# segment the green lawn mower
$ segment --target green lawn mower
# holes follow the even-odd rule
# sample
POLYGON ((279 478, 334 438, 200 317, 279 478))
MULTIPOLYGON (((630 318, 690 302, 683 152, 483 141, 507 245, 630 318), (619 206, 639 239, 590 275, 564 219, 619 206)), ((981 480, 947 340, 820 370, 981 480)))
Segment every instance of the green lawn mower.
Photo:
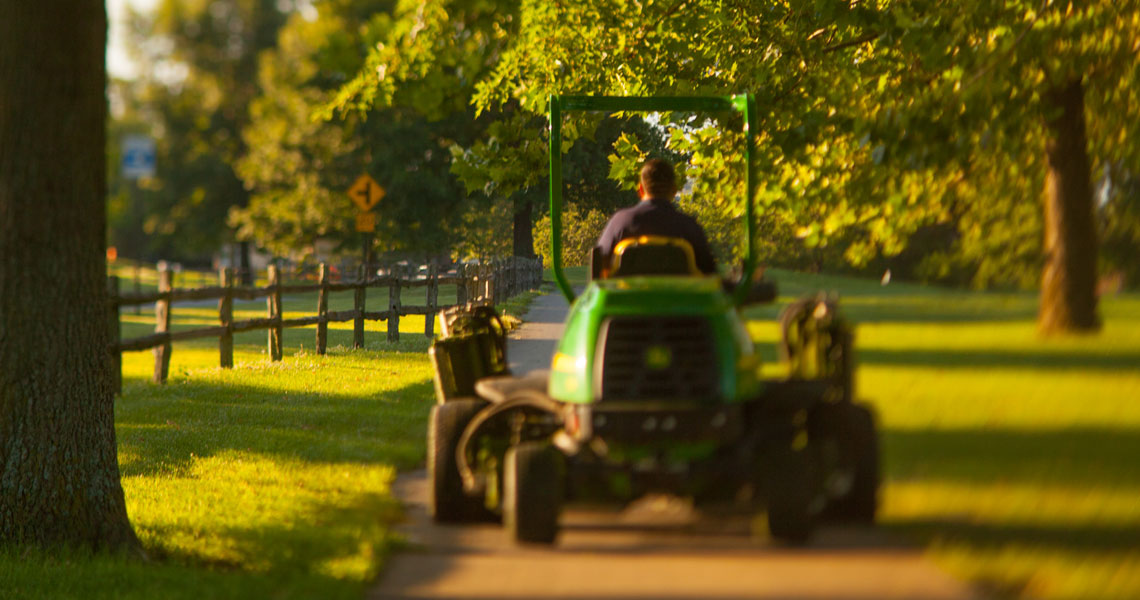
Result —
POLYGON ((506 330, 492 307, 455 307, 440 313, 440 335, 431 348, 437 399, 427 428, 431 515, 438 522, 460 523, 500 520, 518 542, 551 544, 556 540, 562 506, 575 501, 627 503, 651 492, 690 497, 698 508, 733 506, 766 511, 770 536, 786 543, 806 542, 822 518, 873 523, 880 480, 877 435, 872 410, 853 401, 852 331, 832 298, 821 296, 794 301, 782 314, 782 352, 790 367, 786 379, 763 379, 760 358, 738 312, 742 306, 775 300, 775 285, 751 279, 755 269, 752 156, 754 147, 753 100, 750 95, 702 98, 669 98, 554 96, 550 99, 550 203, 554 276, 571 308, 549 370, 516 376, 507 372, 506 330), (585 291, 576 298, 561 265, 561 112, 570 111, 739 111, 744 115, 748 160, 743 279, 730 289, 718 277, 701 275, 694 265, 692 248, 684 240, 650 236, 625 240, 615 248, 612 264, 594 264, 585 291))

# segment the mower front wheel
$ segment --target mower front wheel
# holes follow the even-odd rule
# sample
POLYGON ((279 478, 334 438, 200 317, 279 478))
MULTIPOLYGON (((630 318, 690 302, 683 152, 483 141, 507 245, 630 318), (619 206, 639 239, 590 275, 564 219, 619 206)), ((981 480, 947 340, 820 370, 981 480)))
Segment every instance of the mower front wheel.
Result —
POLYGON ((561 452, 549 443, 535 442, 524 442, 506 451, 503 470, 503 520, 509 534, 515 541, 524 543, 551 544, 555 541, 559 529, 558 521, 565 495, 565 459, 561 452))

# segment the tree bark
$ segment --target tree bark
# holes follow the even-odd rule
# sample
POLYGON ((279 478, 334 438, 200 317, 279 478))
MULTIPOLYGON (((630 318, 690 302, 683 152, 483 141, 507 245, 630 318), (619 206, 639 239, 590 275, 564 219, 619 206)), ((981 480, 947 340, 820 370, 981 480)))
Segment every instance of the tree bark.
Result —
POLYGON ((1048 168, 1045 186, 1045 261, 1037 326, 1042 333, 1083 332, 1099 330, 1101 324, 1097 312, 1096 280, 1097 276, 1097 240, 1093 210, 1093 200, 1086 134, 1082 84, 1079 78, 1047 92, 1046 101, 1056 113, 1047 120, 1046 149, 1048 168))
POLYGON ((105 84, 106 17, 102 0, 0 0, 0 165, 0 545, 65 545, 104 549, 137 549, 138 541, 128 522, 117 460, 109 338, 106 315, 105 214, 105 84))
POLYGON ((534 258, 536 255, 534 250, 532 214, 533 205, 531 201, 525 200, 516 203, 513 221, 513 238, 512 255, 529 258, 534 258))

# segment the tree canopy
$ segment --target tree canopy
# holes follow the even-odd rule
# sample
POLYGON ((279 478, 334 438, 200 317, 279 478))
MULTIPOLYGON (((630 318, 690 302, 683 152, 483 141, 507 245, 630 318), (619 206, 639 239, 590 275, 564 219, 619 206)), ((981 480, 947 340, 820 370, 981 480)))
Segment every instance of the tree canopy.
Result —
MULTIPOLYGON (((499 113, 486 138, 465 150, 463 169, 477 170, 497 186, 532 182, 544 172, 536 148, 544 145, 545 99, 551 94, 665 95, 757 93, 760 131, 758 202, 769 224, 760 234, 770 239, 795 238, 807 249, 841 245, 843 259, 857 265, 899 254, 932 226, 949 226, 955 231, 915 269, 935 278, 962 272, 975 284, 1037 284, 1036 270, 1071 247, 1095 246, 1096 231, 1077 226, 1062 245, 1046 252, 1041 245, 1049 212, 1041 209, 1047 178, 1062 175, 1045 148, 1058 139, 1059 118, 1067 109, 1060 92, 1075 86, 1087 108, 1074 113, 1087 127, 1087 144, 1073 136, 1061 144, 1075 161, 1087 153, 1085 181, 1111 163, 1135 169, 1140 157, 1131 130, 1136 122, 1138 13, 1136 0, 1071 2, 1035 1, 945 3, 914 0, 873 3, 725 2, 710 0, 587 0, 571 3, 526 0, 504 4, 482 36, 498 48, 474 85, 473 104, 481 112, 499 113)), ((495 3, 437 0, 403 4, 397 15, 409 34, 373 48, 361 72, 343 88, 336 106, 350 108, 384 102, 410 80, 428 75, 438 47, 448 45, 450 14, 495 3)), ((720 220, 739 215, 740 159, 731 139, 705 132, 720 117, 665 115, 673 146, 691 156, 686 172, 705 206, 719 204, 720 220)), ((1060 187, 1059 203, 1080 213, 1094 209, 1078 182, 1060 187)), ((636 139, 615 150, 615 173, 627 173, 638 156, 636 139)), ((589 118, 567 117, 565 145, 593 128, 589 118)), ((1076 261, 1058 272, 1086 269, 1076 261)))
POLYGON ((247 204, 249 194, 235 172, 236 161, 247 151, 241 132, 249 120, 249 105, 259 92, 257 69, 259 53, 274 47, 290 6, 273 0, 227 0, 219 2, 176 0, 160 0, 151 10, 128 9, 128 48, 139 69, 137 79, 114 86, 122 112, 111 130, 130 129, 156 137, 157 176, 141 182, 136 209, 124 189, 125 181, 113 190, 123 208, 112 212, 112 231, 122 237, 140 229, 146 233, 147 244, 135 251, 147 257, 188 258, 211 254, 233 236, 225 225, 229 208, 247 204))

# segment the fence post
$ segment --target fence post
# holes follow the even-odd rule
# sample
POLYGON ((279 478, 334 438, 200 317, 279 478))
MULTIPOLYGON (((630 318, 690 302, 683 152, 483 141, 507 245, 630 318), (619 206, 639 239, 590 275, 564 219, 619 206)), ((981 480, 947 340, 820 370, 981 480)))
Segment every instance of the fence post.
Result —
POLYGON ((401 291, 401 284, 404 270, 401 266, 400 268, 389 270, 390 281, 389 290, 389 301, 387 325, 388 325, 388 331, 387 338, 389 342, 394 342, 399 340, 400 299, 401 291))
MULTIPOLYGON (((141 276, 140 272, 141 268, 137 261, 133 270, 133 276, 134 292, 136 295, 141 294, 141 276)), ((141 314, 141 304, 134 304, 134 313, 137 315, 141 314)))
POLYGON ((281 294, 281 276, 279 263, 268 265, 268 282, 270 289, 267 301, 268 317, 273 321, 270 326, 268 334, 268 347, 270 355, 272 361, 281 361, 283 353, 282 342, 283 329, 281 323, 282 319, 281 294))
POLYGON ((223 288, 223 295, 219 302, 219 318, 221 326, 226 328, 219 337, 219 363, 221 368, 233 368, 233 293, 234 273, 232 268, 222 268, 219 274, 220 284, 223 288))
POLYGON ((467 283, 466 264, 458 264, 456 270, 458 282, 456 285, 456 304, 462 306, 467 303, 467 283))
POLYGON ((438 310, 437 306, 438 300, 438 265, 433 262, 429 264, 427 289, 426 294, 426 304, 425 327, 424 331, 426 337, 432 338, 434 334, 434 323, 438 310))
POLYGON ((470 277, 468 281, 471 287, 469 291, 469 301, 473 304, 480 304, 482 296, 482 274, 485 268, 484 264, 478 264, 469 269, 470 277))
POLYGON ((494 278, 494 265, 488 265, 484 268, 483 281, 483 303, 487 305, 494 305, 494 292, 493 288, 494 278))
POLYGON ((112 363, 111 367, 112 389, 113 395, 120 395, 122 390, 122 377, 121 368, 122 360, 121 351, 117 348, 121 338, 119 313, 120 309, 119 302, 120 280, 118 276, 111 275, 108 279, 107 285, 108 297, 108 307, 107 320, 109 336, 109 348, 111 353, 112 363))
POLYGON ((516 295, 520 292, 519 269, 519 258, 513 256, 509 258, 508 269, 509 295, 512 297, 516 295))
POLYGON ((493 259, 488 267, 490 267, 490 274, 487 276, 488 282, 487 288, 491 292, 486 295, 490 295, 492 305, 494 305, 496 297, 498 299, 498 292, 499 280, 498 276, 499 272, 499 259, 493 259))
POLYGON ((513 291, 512 295, 516 295, 524 291, 522 276, 523 272, 522 265, 522 259, 519 257, 512 257, 511 264, 512 275, 511 279, 513 291))
POLYGON ((354 309, 356 312, 354 322, 353 347, 358 349, 364 347, 364 314, 366 302, 366 295, 367 277, 368 271, 367 267, 362 265, 358 270, 358 280, 354 289, 354 309))
POLYGON ((498 258, 495 262, 495 269, 493 275, 493 288, 492 299, 493 303, 501 301, 507 297, 507 287, 506 270, 507 268, 506 261, 498 258))
MULTIPOLYGON (((171 318, 171 308, 170 292, 173 287, 173 273, 168 267, 159 271, 158 292, 166 294, 155 303, 155 333, 169 333, 171 318)), ((155 347, 153 351, 155 359, 153 381, 160 384, 165 383, 168 375, 172 349, 172 344, 168 341, 163 344, 155 347)))
POLYGON ((329 271, 326 263, 322 262, 319 266, 319 284, 317 312, 318 319, 316 337, 316 346, 318 355, 325 355, 327 343, 327 327, 329 271))
POLYGON ((486 275, 489 267, 487 264, 481 264, 477 269, 477 274, 474 280, 476 287, 476 292, 475 294, 476 302, 480 304, 485 304, 487 296, 487 279, 486 275))
POLYGON ((467 268, 467 278, 463 280, 471 287, 467 287, 467 301, 473 305, 478 305, 479 301, 479 275, 483 270, 483 265, 472 265, 467 268))

